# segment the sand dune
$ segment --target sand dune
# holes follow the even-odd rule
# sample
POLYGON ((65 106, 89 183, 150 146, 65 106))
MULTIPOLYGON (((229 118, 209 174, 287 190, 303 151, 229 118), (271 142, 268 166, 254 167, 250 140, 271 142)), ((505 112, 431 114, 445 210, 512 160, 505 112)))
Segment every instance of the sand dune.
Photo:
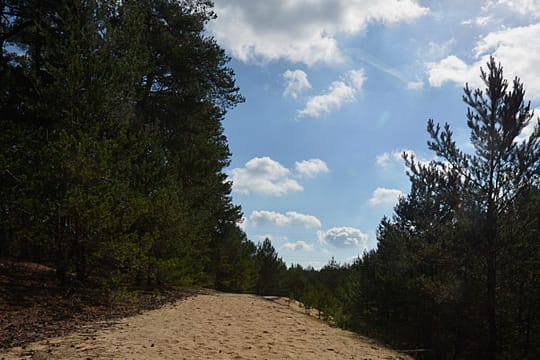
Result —
POLYGON ((159 309, 121 320, 106 329, 88 328, 71 335, 30 344, 24 349, 15 347, 5 354, 0 354, 0 358, 11 359, 31 358, 38 359, 314 359, 410 359, 406 356, 384 348, 370 340, 333 327, 298 310, 294 305, 280 299, 244 295, 215 293, 193 297, 159 309))

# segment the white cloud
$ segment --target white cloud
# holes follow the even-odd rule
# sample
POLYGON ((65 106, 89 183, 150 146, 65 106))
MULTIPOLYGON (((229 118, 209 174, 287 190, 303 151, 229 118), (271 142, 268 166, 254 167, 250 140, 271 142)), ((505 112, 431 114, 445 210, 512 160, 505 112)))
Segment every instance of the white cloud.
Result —
POLYGON ((269 224, 282 227, 289 226, 302 226, 308 228, 321 228, 321 222, 315 216, 303 214, 292 211, 287 212, 284 214, 271 211, 253 211, 250 216, 250 224, 254 226, 261 224, 269 224))
POLYGON ((428 63, 429 81, 430 85, 434 87, 440 87, 445 81, 452 81, 457 83, 461 86, 468 82, 472 84, 479 84, 479 80, 477 80, 479 72, 479 68, 474 68, 468 65, 462 60, 456 56, 451 55, 438 62, 428 63))
POLYGON ((540 23, 531 25, 506 29, 490 33, 478 40, 473 50, 475 61, 470 65, 453 54, 438 62, 428 63, 430 85, 437 87, 446 82, 455 82, 461 86, 466 82, 476 87, 483 86, 480 81, 479 74, 480 67, 485 68, 490 55, 494 56, 497 62, 501 62, 505 72, 505 78, 511 79, 518 75, 524 83, 528 96, 536 100, 540 99, 540 73, 537 68, 540 61, 540 42, 530 40, 540 38, 540 23))
POLYGON ((418 90, 423 89, 424 85, 424 82, 420 80, 421 81, 412 81, 407 83, 407 89, 412 90, 418 90))
POLYGON ((517 142, 521 142, 529 138, 532 134, 534 130, 535 126, 540 126, 540 120, 538 116, 540 113, 540 108, 538 108, 534 110, 534 112, 535 116, 531 119, 528 125, 524 128, 519 136, 515 139, 517 142))
POLYGON ((304 109, 298 111, 299 117, 319 117, 323 115, 340 109, 344 103, 354 102, 355 98, 355 89, 341 81, 336 81, 331 84, 328 93, 312 97, 307 103, 304 109))
POLYGON ((231 178, 233 182, 233 190, 244 194, 257 193, 276 196, 281 196, 291 192, 303 191, 303 187, 295 180, 290 178, 290 171, 278 162, 268 157, 257 157, 248 161, 243 168, 236 168, 231 170, 231 178))
POLYGON ((384 167, 390 164, 391 160, 390 155, 388 152, 386 152, 382 154, 377 156, 376 159, 376 164, 381 167, 384 167))
POLYGON ((356 34, 364 30, 368 23, 377 22, 385 24, 393 24, 410 21, 428 13, 428 8, 420 6, 416 0, 336 0, 332 1, 322 0, 284 0, 264 1, 242 0, 229 1, 225 0, 215 0, 215 8, 218 18, 209 24, 209 28, 215 38, 234 57, 245 62, 263 62, 282 59, 294 62, 310 65, 317 63, 333 63, 342 62, 345 58, 338 46, 338 36, 344 34, 356 34))
POLYGON ((301 70, 296 70, 292 71, 288 70, 282 75, 286 82, 286 87, 283 94, 284 96, 289 97, 296 99, 303 91, 311 88, 311 85, 309 81, 305 72, 301 70))
POLYGON ((295 242, 290 242, 284 243, 280 248, 292 251, 312 251, 313 249, 313 245, 310 245, 303 241, 299 241, 295 242))
POLYGON ((347 75, 348 78, 351 85, 352 86, 357 90, 361 90, 364 82, 366 79, 365 74, 363 69, 358 69, 360 70, 350 70, 347 75))
POLYGON ((491 4, 500 5, 506 6, 510 10, 525 16, 530 16, 534 18, 540 18, 540 2, 537 0, 499 0, 497 1, 491 1, 491 4))
POLYGON ((323 160, 317 159, 311 159, 298 162, 295 163, 295 169, 298 176, 303 177, 313 177, 321 173, 328 173, 329 171, 327 164, 323 160))
POLYGON ((247 162, 243 168, 235 168, 230 171, 230 177, 233 183, 233 190, 240 193, 247 194, 255 193, 276 196, 282 196, 290 192, 296 192, 303 191, 303 186, 295 179, 313 177, 321 173, 325 173, 330 172, 325 162, 319 159, 312 159, 300 161, 295 163, 295 173, 269 157, 255 157, 247 162))
POLYGON ((475 18, 466 20, 461 23, 464 25, 474 25, 480 27, 484 27, 490 24, 494 21, 494 17, 493 14, 489 14, 491 15, 483 16, 479 16, 475 18))
POLYGON ((434 59, 439 59, 443 57, 448 55, 450 53, 450 49, 454 46, 456 42, 455 38, 450 38, 450 39, 444 42, 440 43, 433 42, 429 42, 429 48, 427 56, 434 59))
POLYGON ((357 248, 361 247, 365 249, 367 245, 368 235, 363 233, 358 229, 351 227, 335 227, 325 231, 318 231, 317 234, 320 244, 328 244, 332 245, 337 248, 357 248))
POLYGON ((399 164, 403 165, 404 163, 403 156, 402 158, 403 153, 407 153, 410 156, 415 156, 415 155, 414 151, 406 149, 397 151, 391 152, 386 152, 377 156, 376 159, 376 164, 380 167, 386 167, 392 164, 399 164))
POLYGON ((369 201, 371 206, 386 205, 392 205, 396 204, 399 198, 404 195, 402 191, 395 189, 391 189, 383 188, 379 187, 373 192, 372 197, 369 201))
POLYGON ((239 226, 241 230, 245 231, 246 230, 248 226, 248 222, 247 218, 243 217, 242 217, 240 221, 239 221, 237 225, 239 226))
POLYGON ((333 82, 328 89, 327 93, 310 98, 303 109, 298 111, 298 117, 314 117, 316 118, 340 109, 344 104, 354 102, 357 94, 361 89, 366 78, 363 69, 358 70, 352 70, 347 73, 345 79, 333 82))

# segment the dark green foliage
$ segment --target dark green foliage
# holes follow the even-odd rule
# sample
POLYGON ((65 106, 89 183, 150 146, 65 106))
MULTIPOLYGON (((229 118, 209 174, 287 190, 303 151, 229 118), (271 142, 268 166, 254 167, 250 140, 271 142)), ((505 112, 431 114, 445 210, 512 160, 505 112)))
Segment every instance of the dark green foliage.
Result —
MULTIPOLYGON (((227 110, 243 100, 234 84, 234 73, 227 65, 228 59, 213 39, 204 34, 205 24, 214 17, 209 1, 131 1, 1 1, 0 116, 1 125, 0 180, 1 213, 0 254, 54 264, 60 278, 72 273, 82 280, 91 278, 113 288, 135 282, 158 284, 166 281, 183 284, 205 284, 208 278, 217 276, 209 265, 230 241, 238 252, 223 260, 243 264, 228 287, 237 290, 247 290, 253 282, 249 274, 254 251, 236 225, 241 216, 240 208, 232 204, 230 196, 231 186, 222 170, 229 162, 230 155, 221 122, 227 110)), ((219 269, 232 265, 223 262, 219 269)))
POLYGON ((283 286, 284 275, 287 269, 286 265, 278 255, 271 243, 270 239, 266 238, 263 242, 258 244, 256 252, 256 257, 258 264, 259 271, 255 289, 255 293, 262 295, 288 295, 283 286))
POLYGON ((350 307, 350 302, 354 300, 356 288, 354 282, 356 280, 352 273, 356 274, 350 265, 340 265, 333 259, 319 271, 312 268, 304 269, 299 265, 291 266, 283 276, 283 289, 288 292, 289 298, 297 300, 304 304, 306 310, 313 309, 317 310, 319 318, 331 321, 339 325, 347 328, 351 328, 351 314, 348 312, 350 307))
POLYGON ((256 255, 257 248, 255 244, 248 239, 243 231, 235 225, 228 224, 224 228, 212 247, 213 249, 212 258, 207 273, 213 275, 213 280, 211 284, 217 290, 233 292, 253 292, 258 276, 259 270, 256 255))

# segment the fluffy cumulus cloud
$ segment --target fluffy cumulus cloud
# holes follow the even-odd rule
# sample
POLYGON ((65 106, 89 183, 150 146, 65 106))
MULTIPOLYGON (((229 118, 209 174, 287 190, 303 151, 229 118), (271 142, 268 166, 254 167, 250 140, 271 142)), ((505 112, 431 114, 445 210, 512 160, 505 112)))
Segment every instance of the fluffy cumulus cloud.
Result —
POLYGON ((233 190, 239 193, 246 194, 256 193, 265 195, 280 196, 286 195, 287 193, 303 191, 302 185, 297 181, 301 178, 311 178, 322 173, 327 173, 329 170, 325 162, 319 159, 312 159, 296 162, 294 171, 290 170, 278 162, 268 157, 255 157, 247 162, 244 167, 230 170, 230 178, 233 182, 233 190))
POLYGON ((311 85, 305 72, 301 70, 296 70, 292 71, 288 70, 282 75, 286 83, 286 87, 283 94, 284 96, 296 99, 304 91, 311 88, 311 85))
POLYGON ((329 113, 339 110, 344 104, 354 102, 357 94, 361 89, 366 78, 364 74, 364 70, 350 70, 342 80, 334 81, 330 86, 327 92, 321 95, 314 96, 309 99, 304 108, 298 111, 298 117, 310 117, 317 118, 329 113))
POLYGON ((293 251, 312 251, 313 249, 313 245, 307 244, 306 242, 302 241, 299 241, 295 242, 289 242, 285 243, 280 247, 283 249, 293 251))
POLYGON ((298 176, 303 177, 307 177, 312 178, 319 174, 324 173, 328 173, 329 169, 327 165, 323 160, 317 159, 310 159, 302 161, 295 163, 295 169, 298 176))
POLYGON ((308 228, 321 228, 321 222, 315 216, 303 214, 292 211, 287 212, 284 214, 271 211, 253 211, 250 216, 250 224, 254 226, 268 224, 282 227, 289 226, 302 226, 308 228))
POLYGON ((503 65, 506 79, 511 79, 516 76, 520 77, 523 81, 528 94, 533 100, 540 100, 540 73, 537 69, 540 62, 540 42, 530 40, 540 38, 540 22, 530 25, 505 29, 487 34, 478 40, 474 49, 474 60, 471 64, 452 54, 437 62, 428 63, 429 79, 430 85, 437 87, 447 82, 454 82, 461 86, 467 81, 474 87, 482 86, 479 77, 481 67, 485 68, 491 54, 503 65))
POLYGON ((298 117, 314 117, 316 118, 328 113, 335 111, 341 108, 346 103, 354 102, 356 92, 354 88, 341 81, 334 81, 331 85, 327 93, 313 97, 308 101, 304 109, 298 111, 298 117))
POLYGON ((451 55, 438 62, 428 63, 429 75, 429 82, 431 86, 440 87, 444 82, 451 81, 455 82, 461 86, 466 83, 479 84, 479 82, 477 78, 479 73, 478 68, 472 67, 456 56, 451 55))
POLYGON ((363 248, 365 249, 367 245, 368 235, 364 234, 358 229, 351 227, 335 227, 325 231, 318 231, 317 233, 319 242, 324 245, 329 244, 337 248, 363 248))
POLYGON ((291 192, 303 191, 303 187, 295 180, 290 177, 290 171, 278 162, 268 157, 257 157, 248 161, 243 168, 236 168, 231 170, 231 178, 233 182, 233 190, 243 194, 257 193, 267 195, 281 196, 291 192))
POLYGON ((389 205, 395 205, 400 197, 404 195, 402 191, 396 189, 392 189, 384 188, 378 187, 380 188, 375 189, 369 202, 370 206, 389 205))
POLYGON ((227 49, 232 56, 244 62, 263 62, 282 59, 294 62, 310 65, 317 63, 331 63, 342 62, 345 58, 339 48, 337 39, 339 35, 360 33, 369 23, 374 22, 386 24, 412 21, 428 13, 428 9, 419 5, 417 0, 336 0, 332 1, 322 0, 283 0, 265 1, 239 0, 233 1, 215 0, 215 8, 218 18, 210 24, 209 29, 220 44, 227 49))

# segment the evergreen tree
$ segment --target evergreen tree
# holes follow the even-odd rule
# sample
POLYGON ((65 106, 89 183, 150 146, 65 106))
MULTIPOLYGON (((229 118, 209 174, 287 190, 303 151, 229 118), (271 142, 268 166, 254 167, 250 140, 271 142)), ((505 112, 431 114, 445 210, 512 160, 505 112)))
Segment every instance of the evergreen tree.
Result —
POLYGON ((243 100, 234 83, 234 74, 222 49, 204 31, 206 23, 214 17, 210 2, 197 0, 175 1, 128 0, 124 1, 28 1, 1 1, 0 120, 2 125, 0 162, 1 228, 0 238, 1 254, 55 264, 59 278, 73 271, 80 279, 97 276, 113 287, 127 281, 203 283, 208 277, 205 273, 215 247, 228 236, 224 230, 236 224, 241 216, 240 208, 231 202, 231 186, 223 172, 230 155, 221 122, 227 110, 243 100))
MULTIPOLYGON (((164 1, 141 1, 144 7, 144 15, 142 31, 145 47, 149 53, 149 63, 137 92, 141 98, 137 104, 139 126, 148 126, 156 130, 161 141, 161 156, 164 160, 164 174, 159 178, 164 179, 165 193, 176 190, 184 205, 185 212, 181 221, 174 220, 166 223, 166 227, 175 229, 174 241, 179 242, 175 248, 175 256, 184 259, 181 266, 194 281, 203 281, 205 268, 211 259, 213 242, 220 237, 220 231, 227 224, 234 224, 241 219, 240 208, 232 204, 230 196, 231 186, 222 170, 229 164, 229 149, 220 123, 227 109, 243 100, 234 84, 234 72, 226 66, 228 59, 213 39, 203 35, 205 24, 214 17, 207 1, 176 2, 164 1)), ((160 238, 164 223, 148 230, 160 238)), ((146 193, 157 191, 144 183, 146 193)), ((161 251, 162 246, 154 247, 152 251, 161 251)), ((141 175, 134 173, 133 178, 138 179, 141 175)), ((155 180, 148 178, 155 185, 155 180)))
POLYGON ((520 194, 537 178, 540 164, 540 126, 536 126, 534 131, 529 138, 522 142, 515 141, 534 116, 529 105, 524 102, 525 91, 519 79, 514 79, 511 90, 503 75, 502 66, 496 64, 492 57, 487 65, 488 71, 481 70, 481 77, 486 87, 485 90, 471 90, 467 84, 463 101, 469 105, 467 116, 467 124, 471 130, 471 142, 475 150, 473 155, 467 154, 457 148, 448 125, 442 130, 430 120, 428 130, 432 138, 428 145, 436 154, 447 161, 452 171, 461 176, 466 191, 465 198, 470 198, 479 213, 479 256, 485 260, 486 299, 488 331, 488 340, 487 358, 495 359, 498 347, 497 300, 497 262, 499 255, 505 248, 498 233, 500 219, 520 194))
MULTIPOLYGON (((516 205, 532 188, 537 187, 540 162, 540 126, 536 125, 531 135, 521 142, 518 137, 533 118, 529 104, 525 104, 523 86, 517 77, 510 88, 503 76, 502 68, 492 57, 487 65, 487 72, 481 70, 481 78, 486 86, 485 90, 473 90, 466 86, 464 100, 469 107, 467 116, 474 153, 468 153, 458 149, 448 123, 442 127, 430 120, 427 127, 432 139, 427 143, 439 158, 427 164, 419 163, 412 157, 405 156, 411 182, 411 193, 397 205, 393 221, 383 221, 379 235, 379 246, 375 256, 376 279, 384 284, 382 295, 394 288, 405 302, 384 304, 379 308, 383 313, 392 308, 402 313, 401 319, 389 318, 385 322, 390 326, 397 323, 408 324, 409 330, 397 330, 400 334, 412 333, 423 334, 420 339, 407 339, 415 343, 432 348, 436 357, 473 358, 495 358, 497 354, 511 354, 515 349, 512 343, 506 340, 508 333, 506 313, 516 306, 509 302, 504 305, 500 301, 515 293, 512 288, 504 286, 513 263, 528 259, 522 249, 536 249, 534 236, 525 237, 515 231, 508 236, 509 222, 525 221, 521 224, 528 228, 535 226, 535 219, 513 212, 516 205)), ((527 282, 530 290, 535 292, 536 283, 527 282)), ((379 296, 377 306, 383 301, 379 296)))
POLYGON ((284 295, 283 283, 285 272, 287 268, 286 265, 278 255, 269 238, 267 238, 257 246, 256 255, 259 268, 259 272, 255 290, 258 295, 284 295))
POLYGON ((213 280, 211 284, 214 288, 223 291, 242 292, 250 292, 254 290, 255 284, 258 274, 256 254, 256 245, 248 239, 245 234, 237 225, 227 224, 216 239, 212 246, 212 256, 206 272, 213 280))

